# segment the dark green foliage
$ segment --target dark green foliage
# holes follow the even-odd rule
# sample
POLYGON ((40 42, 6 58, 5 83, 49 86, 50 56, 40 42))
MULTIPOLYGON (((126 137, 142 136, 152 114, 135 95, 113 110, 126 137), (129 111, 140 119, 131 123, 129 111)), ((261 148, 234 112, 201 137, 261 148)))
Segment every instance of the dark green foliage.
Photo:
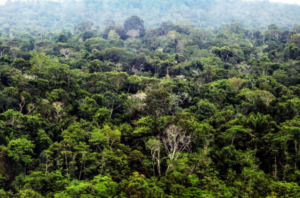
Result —
POLYGON ((66 43, 68 39, 64 34, 60 34, 58 37, 56 42, 66 43))
POLYGON ((137 16, 132 16, 127 19, 126 20, 124 23, 124 28, 125 32, 127 32, 131 30, 137 30, 139 32, 141 37, 143 37, 145 34, 144 21, 142 20, 137 16))

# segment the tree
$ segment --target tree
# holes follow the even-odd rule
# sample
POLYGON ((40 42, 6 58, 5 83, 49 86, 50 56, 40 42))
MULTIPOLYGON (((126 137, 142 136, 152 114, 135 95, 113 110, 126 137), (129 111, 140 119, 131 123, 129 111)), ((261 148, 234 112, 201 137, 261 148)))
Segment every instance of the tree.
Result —
POLYGON ((128 18, 127 18, 124 24, 125 33, 126 32, 127 32, 131 30, 137 30, 141 37, 143 37, 145 34, 144 21, 142 20, 137 16, 132 16, 128 18))
POLYGON ((144 196, 147 196, 149 189, 148 184, 146 180, 144 175, 137 173, 139 172, 134 172, 132 176, 130 177, 128 182, 126 186, 126 191, 130 197, 138 197, 140 198, 144 196))
POLYGON ((224 47, 220 48, 216 47, 213 47, 212 52, 221 58, 223 61, 227 62, 230 56, 231 58, 232 56, 232 52, 230 48, 228 47, 224 47))
POLYGON ((91 149, 89 149, 89 145, 84 144, 86 143, 79 142, 79 145, 77 145, 74 147, 76 151, 80 154, 81 154, 80 163, 81 163, 80 170, 78 178, 79 182, 80 181, 82 176, 82 172, 84 171, 85 165, 88 159, 87 154, 88 156, 91 152, 91 149))
POLYGON ((227 131, 223 133, 222 136, 225 140, 229 140, 230 141, 230 145, 233 146, 234 144, 234 142, 237 138, 239 134, 244 135, 242 134, 246 134, 250 133, 243 127, 245 126, 239 125, 235 125, 233 126, 226 130, 227 131))
POLYGON ((146 103, 145 109, 146 113, 150 115, 158 117, 164 115, 165 115, 168 113, 170 102, 170 96, 168 92, 164 89, 154 89, 146 93, 147 96, 145 100, 145 105, 146 103))
POLYGON ((131 75, 133 76, 130 76, 127 78, 129 86, 128 87, 127 93, 128 92, 129 94, 131 87, 138 86, 142 81, 142 79, 140 77, 136 75, 131 75))
POLYGON ((147 168, 148 163, 147 158, 141 151, 133 150, 130 154, 130 156, 129 156, 131 160, 132 161, 133 161, 137 168, 140 167, 140 164, 137 164, 134 162, 139 161, 141 163, 142 167, 145 171, 148 177, 151 177, 147 170, 148 166, 147 168), (144 162, 145 159, 145 164, 144 162))
POLYGON ((161 166, 160 168, 161 161, 160 152, 162 144, 161 144, 160 140, 156 139, 150 139, 146 142, 146 146, 151 152, 152 160, 153 172, 153 176, 155 176, 155 160, 157 163, 157 170, 159 174, 160 177, 161 175, 161 166))
POLYGON ((86 40, 85 39, 84 45, 88 51, 92 51, 93 49, 102 50, 107 48, 108 41, 102 38, 90 38, 86 40))
POLYGON ((67 49, 64 48, 60 49, 60 54, 63 55, 67 60, 69 57, 72 53, 71 49, 67 49))
POLYGON ((83 118, 88 119, 90 119, 90 121, 95 114, 99 108, 99 106, 95 100, 91 98, 87 97, 82 101, 82 102, 79 107, 80 113, 81 114, 83 118))
POLYGON ((242 83, 245 81, 243 79, 234 77, 232 78, 231 78, 228 80, 230 84, 232 84, 236 90, 239 90, 242 85, 242 83))
POLYGON ((9 53, 10 47, 6 46, 0 45, 0 57, 4 55, 7 55, 9 53))
POLYGON ((186 135, 186 132, 182 129, 181 128, 174 125, 170 125, 166 130, 165 133, 166 133, 163 137, 162 135, 162 139, 166 152, 167 156, 169 159, 170 160, 167 168, 167 172, 170 168, 173 168, 173 164, 178 158, 182 153, 182 152, 186 150, 189 151, 190 147, 191 139, 193 137, 186 135))
POLYGON ((102 108, 98 109, 98 110, 94 116, 93 121, 97 123, 100 127, 101 126, 110 120, 110 113, 111 113, 109 109, 105 108, 102 108))
POLYGON ((252 91, 248 89, 242 89, 240 93, 240 95, 244 95, 246 99, 247 100, 253 104, 257 104, 262 103, 264 105, 268 106, 275 98, 275 96, 269 92, 265 90, 260 90, 252 91))
POLYGON ((91 38, 95 36, 94 35, 93 32, 89 31, 85 31, 82 36, 83 41, 87 41, 86 40, 91 38))
POLYGON ((115 30, 110 30, 108 34, 108 40, 119 40, 120 38, 120 37, 116 32, 115 30))
POLYGON ((272 131, 272 127, 271 127, 274 123, 269 121, 270 117, 267 115, 263 115, 260 113, 256 113, 258 114, 251 113, 247 121, 248 126, 252 129, 251 133, 253 138, 252 139, 253 142, 255 142, 255 150, 257 150, 257 143, 262 141, 258 141, 261 139, 272 131))
POLYGON ((292 36, 290 42, 290 43, 294 43, 296 47, 297 46, 299 49, 300 47, 300 34, 296 34, 292 36))
POLYGON ((96 129, 91 133, 91 137, 90 141, 92 144, 97 146, 99 150, 101 150, 103 149, 100 149, 100 145, 104 143, 109 147, 111 148, 115 142, 119 142, 120 141, 121 133, 119 130, 115 130, 111 129, 108 125, 103 125, 105 126, 101 129, 96 129))
POLYGON ((144 109, 145 105, 144 101, 146 97, 146 94, 144 93, 139 93, 129 96, 125 103, 127 110, 131 116, 133 116, 139 113, 144 112, 144 109))
POLYGON ((125 100, 126 96, 124 94, 120 95, 117 94, 109 91, 108 91, 103 94, 104 99, 104 103, 106 106, 110 111, 110 117, 112 117, 114 111, 122 107, 123 104, 125 100))
POLYGON ((55 118, 57 122, 64 116, 66 115, 65 111, 64 111, 65 109, 65 105, 61 102, 55 102, 52 104, 54 108, 56 115, 55 113, 55 118))
POLYGON ((114 71, 110 72, 106 72, 107 77, 111 84, 115 85, 116 89, 117 94, 118 93, 123 84, 123 83, 128 76, 128 74, 124 72, 119 72, 114 71))
POLYGON ((106 60, 111 61, 115 63, 119 63, 121 62, 125 63, 130 60, 132 55, 123 49, 121 48, 112 47, 112 48, 107 49, 103 52, 103 56, 104 60, 106 60))
POLYGON ((81 21, 81 22, 77 24, 74 28, 75 31, 79 33, 85 32, 86 31, 91 30, 94 25, 94 22, 90 21, 81 21))
POLYGON ((27 65, 26 64, 26 62, 23 58, 19 58, 17 59, 13 62, 12 66, 18 69, 23 70, 23 66, 27 65))
POLYGON ((40 53, 36 52, 32 52, 30 55, 32 56, 31 61, 32 66, 31 70, 33 73, 34 74, 40 74, 45 70, 44 68, 51 65, 52 63, 52 59, 51 61, 50 56, 47 56, 44 52, 40 53))
POLYGON ((38 51, 41 52, 46 52, 50 51, 53 46, 53 43, 49 40, 44 40, 42 41, 36 42, 36 44, 35 44, 38 51))
POLYGON ((198 120, 202 120, 212 117, 217 111, 217 109, 215 105, 211 103, 206 99, 204 100, 200 100, 197 104, 197 108, 198 108, 196 112, 194 113, 196 113, 196 117, 200 119, 198 120))
POLYGON ((33 159, 32 160, 33 150, 35 146, 32 142, 24 138, 18 138, 20 139, 12 140, 10 141, 6 149, 7 153, 8 151, 8 156, 10 157, 18 163, 19 162, 23 162, 25 165, 25 175, 26 173, 26 166, 31 163, 32 163, 33 159))
POLYGON ((56 41, 57 42, 66 43, 68 41, 68 37, 64 34, 63 33, 59 35, 56 41))
POLYGON ((83 181, 73 180, 69 182, 64 191, 58 192, 55 193, 54 197, 56 198, 65 197, 63 198, 76 197, 98 197, 102 198, 109 197, 113 197, 117 194, 118 190, 118 185, 111 178, 107 176, 98 175, 94 177, 94 179, 89 182, 87 181, 83 181))
POLYGON ((17 197, 22 198, 29 198, 27 197, 36 198, 42 198, 43 196, 33 190, 29 189, 25 189, 27 190, 20 190, 20 191, 17 195, 17 197))
POLYGON ((183 110, 180 106, 191 101, 191 96, 190 98, 189 94, 184 92, 185 93, 180 93, 176 95, 177 94, 171 94, 170 97, 171 101, 170 99, 170 105, 169 109, 171 113, 172 111, 172 115, 174 115, 183 111, 183 110))
POLYGON ((97 191, 98 189, 98 194, 99 196, 104 198, 105 197, 112 197, 116 195, 118 193, 119 189, 119 185, 110 178, 111 177, 99 175, 97 176, 95 176, 93 180, 91 182, 94 186, 97 191))

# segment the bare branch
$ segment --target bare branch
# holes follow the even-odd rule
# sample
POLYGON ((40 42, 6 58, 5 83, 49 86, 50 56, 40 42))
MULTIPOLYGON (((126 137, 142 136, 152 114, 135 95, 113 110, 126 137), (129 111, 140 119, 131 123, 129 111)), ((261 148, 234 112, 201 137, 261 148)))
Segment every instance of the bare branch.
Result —
POLYGON ((184 132, 181 128, 174 125, 170 125, 166 130, 166 134, 162 139, 165 149, 170 160, 170 164, 168 166, 167 171, 168 171, 173 161, 177 160, 183 151, 188 150, 191 142, 191 136, 187 136, 185 130, 184 132))

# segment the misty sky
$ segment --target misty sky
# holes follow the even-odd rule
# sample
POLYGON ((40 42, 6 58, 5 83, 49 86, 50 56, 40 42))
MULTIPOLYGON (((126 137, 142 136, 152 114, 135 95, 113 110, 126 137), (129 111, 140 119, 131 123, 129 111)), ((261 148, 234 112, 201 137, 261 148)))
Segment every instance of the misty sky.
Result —
POLYGON ((300 4, 299 1, 300 0, 269 0, 273 2, 277 2, 290 3, 295 3, 300 4))
MULTIPOLYGON (((271 0, 269 1, 275 2, 290 3, 295 3, 300 4, 299 0, 271 0)), ((5 3, 7 0, 0 0, 0 5, 5 3)))

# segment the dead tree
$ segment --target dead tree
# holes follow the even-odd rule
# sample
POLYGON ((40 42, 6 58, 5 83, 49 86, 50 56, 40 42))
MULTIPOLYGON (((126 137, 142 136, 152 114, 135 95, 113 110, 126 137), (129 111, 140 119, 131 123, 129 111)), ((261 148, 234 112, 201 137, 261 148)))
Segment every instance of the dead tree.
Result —
POLYGON ((170 125, 166 130, 166 132, 165 136, 162 137, 162 139, 167 155, 170 160, 170 164, 168 166, 167 171, 170 169, 173 162, 178 159, 182 152, 190 149, 191 137, 192 136, 187 136, 185 131, 181 129, 181 128, 174 125, 170 125))
POLYGON ((60 51, 61 56, 62 54, 67 60, 69 57, 72 53, 70 49, 66 48, 62 48, 60 51))

